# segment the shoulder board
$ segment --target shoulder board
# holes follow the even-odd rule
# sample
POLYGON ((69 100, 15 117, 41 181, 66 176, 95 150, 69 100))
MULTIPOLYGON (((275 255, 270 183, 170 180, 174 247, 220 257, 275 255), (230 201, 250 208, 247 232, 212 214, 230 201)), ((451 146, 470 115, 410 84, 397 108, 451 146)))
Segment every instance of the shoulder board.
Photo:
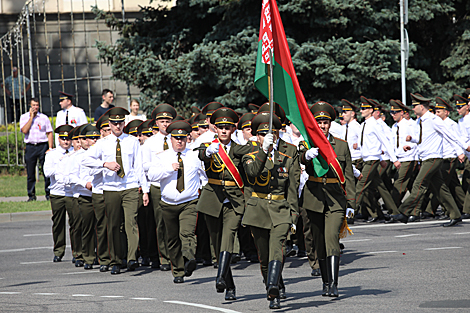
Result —
POLYGON ((302 146, 308 149, 308 145, 307 145, 306 141, 301 141, 300 143, 299 141, 299 146, 302 146))
POLYGON ((253 146, 257 146, 257 142, 253 141, 249 141, 253 146))
POLYGON ((336 137, 333 136, 334 139, 340 141, 347 143, 346 141, 340 138, 336 137))
POLYGON ((245 155, 247 155, 251 156, 259 152, 260 151, 254 151, 252 152, 245 155))
POLYGON ((279 152, 279 154, 289 158, 293 158, 292 157, 288 155, 281 152, 279 152))
POLYGON ((211 143, 205 143, 203 144, 207 147, 209 147, 211 143))

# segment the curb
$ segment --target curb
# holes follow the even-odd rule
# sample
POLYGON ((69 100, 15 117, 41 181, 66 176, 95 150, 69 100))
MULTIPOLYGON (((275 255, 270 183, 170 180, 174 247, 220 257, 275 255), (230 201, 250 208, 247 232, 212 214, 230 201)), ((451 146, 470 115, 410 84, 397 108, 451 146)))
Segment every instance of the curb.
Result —
POLYGON ((31 221, 42 220, 51 220, 52 216, 52 212, 49 210, 47 211, 34 211, 28 212, 8 213, 4 213, 0 214, 0 223, 15 222, 31 221))

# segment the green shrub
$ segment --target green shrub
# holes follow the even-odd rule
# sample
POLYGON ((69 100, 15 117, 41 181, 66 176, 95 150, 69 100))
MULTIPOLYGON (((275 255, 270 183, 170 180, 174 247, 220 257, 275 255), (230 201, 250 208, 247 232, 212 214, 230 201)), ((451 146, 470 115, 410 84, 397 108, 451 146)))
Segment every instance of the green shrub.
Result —
POLYGON ((15 147, 15 133, 13 132, 8 134, 8 141, 6 135, 0 137, 0 164, 5 165, 10 165, 23 164, 24 149, 23 134, 18 130, 16 139, 18 144, 18 155, 15 147), (8 161, 8 153, 10 158, 8 161))

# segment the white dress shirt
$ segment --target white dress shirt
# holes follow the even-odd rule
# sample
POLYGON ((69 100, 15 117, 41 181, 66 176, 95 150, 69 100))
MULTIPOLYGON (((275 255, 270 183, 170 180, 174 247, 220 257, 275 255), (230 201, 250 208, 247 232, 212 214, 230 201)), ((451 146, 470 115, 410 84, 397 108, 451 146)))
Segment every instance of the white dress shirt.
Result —
POLYGON ((138 119, 143 120, 141 121, 146 121, 147 119, 146 115, 144 114, 134 116, 130 114, 129 114, 125 116, 125 123, 126 125, 131 121, 138 119))
POLYGON ((172 164, 174 163, 178 163, 177 151, 176 153, 171 146, 170 149, 158 154, 156 158, 156 162, 150 168, 147 175, 150 182, 159 181, 161 186, 161 200, 168 204, 174 205, 183 203, 197 199, 199 195, 199 190, 201 187, 201 181, 208 180, 203 167, 203 163, 198 159, 198 151, 193 151, 187 148, 181 152, 181 158, 183 163, 184 181, 184 190, 180 193, 176 188, 178 171, 174 171, 172 164))
POLYGON ((340 124, 334 121, 331 121, 331 125, 330 128, 329 133, 335 137, 340 138, 342 138, 341 139, 345 137, 345 128, 340 124))
POLYGON ((407 136, 413 136, 414 132, 414 127, 407 120, 403 119, 398 123, 394 123, 392 127, 392 131, 393 137, 392 144, 395 149, 395 153, 397 157, 400 162, 405 162, 414 161, 416 156, 417 147, 415 143, 407 142, 406 139, 407 136), (403 146, 410 146, 412 150, 404 151, 403 146), (397 144, 397 132, 398 134, 398 147, 397 144))
POLYGON ((123 168, 125 174, 123 178, 119 177, 116 172, 112 171, 107 168, 103 169, 103 191, 120 191, 128 189, 142 187, 143 193, 149 193, 149 186, 142 165, 142 153, 138 139, 135 137, 123 133, 117 138, 113 133, 104 138, 96 142, 93 146, 89 148, 82 162, 83 166, 94 168, 103 168, 104 162, 116 162, 116 150, 117 140, 119 137, 120 143, 123 168))
POLYGON ((69 175, 70 179, 73 189, 74 193, 74 197, 82 196, 86 196, 91 197, 93 193, 85 187, 88 182, 92 183, 93 177, 91 174, 91 168, 86 167, 82 165, 82 161, 86 155, 88 151, 82 148, 75 154, 71 158, 71 169, 69 175))
POLYGON ((198 137, 195 141, 194 147, 198 147, 203 143, 210 143, 214 140, 216 133, 211 131, 210 129, 198 137))
MULTIPOLYGON (((171 135, 169 134, 165 136, 160 132, 157 133, 146 140, 142 146, 142 152, 143 168, 145 173, 147 174, 149 169, 152 165, 156 165, 156 158, 157 154, 164 151, 164 146, 165 138, 168 145, 169 149, 171 149, 171 135)), ((160 183, 156 180, 155 182, 150 183, 155 186, 160 187, 160 183)))
POLYGON ((423 160, 434 158, 443 158, 443 139, 446 138, 452 145, 459 155, 462 154, 464 149, 466 149, 465 143, 462 141, 460 137, 456 137, 453 133, 449 131, 448 127, 440 117, 436 116, 428 111, 421 117, 417 119, 414 129, 414 134, 412 137, 411 142, 418 143, 420 136, 420 120, 422 123, 422 132, 421 130, 422 141, 418 145, 418 159, 423 160))
MULTIPOLYGON (((63 109, 57 112, 57 115, 55 125, 56 129, 59 126, 64 125, 66 124, 67 112, 68 110, 68 125, 70 125, 74 127, 82 125, 87 123, 87 118, 85 113, 83 109, 80 108, 75 106, 72 106, 68 109, 63 109)), ((55 142, 57 148, 59 145, 58 138, 58 134, 56 134, 55 137, 55 142)))
MULTIPOLYGON (((444 137, 443 146, 443 159, 451 158, 455 158, 459 156, 458 151, 455 150, 454 145, 445 138, 444 137)), ((448 117, 442 121, 447 125, 448 129, 452 134, 453 132, 453 136, 458 137, 459 129, 459 125, 454 121, 450 118, 448 117)), ((463 138, 461 140, 465 141, 463 138)))
POLYGON ((354 161, 362 158, 360 143, 361 125, 357 122, 356 118, 349 123, 345 125, 345 133, 344 131, 345 137, 341 139, 343 139, 348 142, 349 150, 350 150, 351 158, 354 161), (358 144, 356 149, 353 148, 354 144, 358 144), (346 129, 347 131, 347 139, 346 136, 346 129))
MULTIPOLYGON (((71 186, 66 187, 64 179, 65 179, 64 173, 59 170, 63 167, 59 165, 62 161, 68 154, 66 154, 66 150, 59 146, 54 149, 47 152, 45 157, 44 168, 44 175, 49 178, 51 182, 49 187, 51 195, 62 196, 67 196, 71 197, 73 194, 71 186)), ((69 154, 72 153, 73 151, 73 147, 70 147, 69 154)))
MULTIPOLYGON (((470 146, 470 113, 458 119, 459 132, 458 133, 464 142, 465 141, 467 146, 470 146)), ((470 152, 464 151, 466 155, 470 158, 470 152)))
POLYGON ((363 140, 361 148, 362 158, 364 161, 377 160, 382 160, 382 146, 384 146, 386 151, 389 153, 390 159, 393 162, 397 161, 394 150, 390 143, 390 140, 384 132, 382 127, 372 116, 363 122, 362 125, 359 141, 361 144, 361 135, 363 140))

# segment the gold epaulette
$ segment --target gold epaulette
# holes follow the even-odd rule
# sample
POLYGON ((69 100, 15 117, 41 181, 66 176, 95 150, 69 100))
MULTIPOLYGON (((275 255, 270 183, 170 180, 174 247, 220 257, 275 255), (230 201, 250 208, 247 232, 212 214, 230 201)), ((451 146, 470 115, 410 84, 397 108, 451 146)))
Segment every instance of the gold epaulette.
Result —
POLYGON ((210 146, 210 143, 204 143, 205 146, 208 147, 210 146))
POLYGON ((292 157, 288 155, 281 152, 279 152, 279 154, 289 158, 293 158, 292 157))
POLYGON ((249 141, 251 142, 253 146, 257 146, 257 142, 253 141, 249 141))
POLYGON ((300 143, 299 141, 299 146, 302 146, 306 148, 307 150, 308 148, 308 146, 306 141, 301 141, 300 143))
POLYGON ((257 157, 254 155, 260 151, 254 151, 252 152, 245 155, 247 155, 253 158, 253 160, 257 157))

